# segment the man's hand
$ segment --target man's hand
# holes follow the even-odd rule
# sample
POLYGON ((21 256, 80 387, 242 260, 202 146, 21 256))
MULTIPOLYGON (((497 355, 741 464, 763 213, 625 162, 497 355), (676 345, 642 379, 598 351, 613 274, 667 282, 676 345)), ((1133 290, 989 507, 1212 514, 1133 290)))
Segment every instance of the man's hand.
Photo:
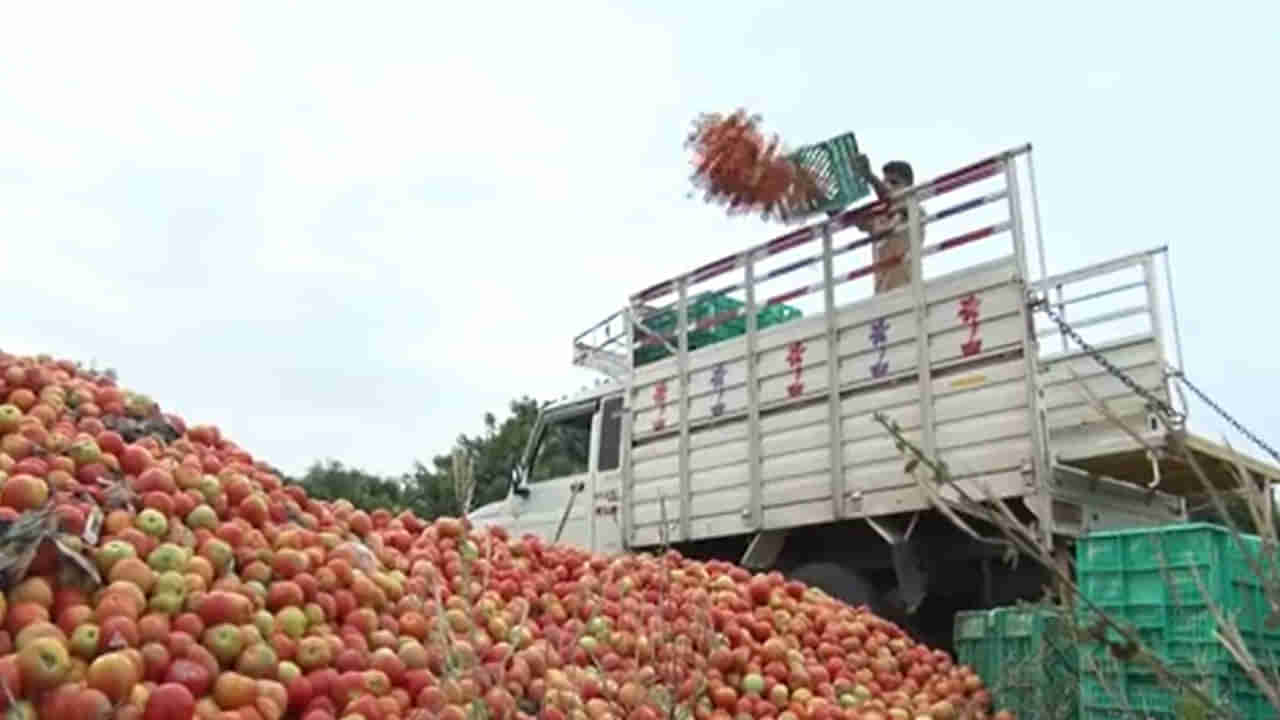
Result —
POLYGON ((854 171, 868 182, 872 187, 878 198, 883 199, 887 198, 891 193, 890 189, 885 185, 883 181, 875 176, 871 169, 868 156, 864 153, 859 153, 854 159, 852 163, 854 171))
POLYGON ((864 153, 859 153, 854 159, 853 164, 853 168, 856 173, 864 178, 868 178, 872 175, 868 156, 864 153))

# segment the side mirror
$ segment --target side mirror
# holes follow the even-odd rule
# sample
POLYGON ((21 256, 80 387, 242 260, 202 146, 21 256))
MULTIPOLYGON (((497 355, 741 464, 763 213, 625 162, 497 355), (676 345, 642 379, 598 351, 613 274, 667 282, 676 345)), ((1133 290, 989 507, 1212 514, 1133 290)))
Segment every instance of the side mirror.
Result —
POLYGON ((518 464, 512 466, 509 473, 509 485, 512 492, 517 495, 523 498, 527 498, 530 493, 529 489, 524 481, 523 474, 518 464))

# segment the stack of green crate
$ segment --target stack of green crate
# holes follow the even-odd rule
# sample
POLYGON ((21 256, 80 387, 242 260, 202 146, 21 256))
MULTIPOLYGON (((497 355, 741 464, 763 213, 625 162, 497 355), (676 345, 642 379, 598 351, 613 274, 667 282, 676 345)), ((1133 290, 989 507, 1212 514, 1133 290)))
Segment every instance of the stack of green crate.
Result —
MULTIPOLYGON (((714 293, 705 293, 688 300, 688 315, 690 328, 703 319, 739 309, 745 305, 738 300, 714 293)), ((746 331, 746 316, 740 316, 708 328, 690 331, 688 341, 691 351, 743 335, 746 331)), ((646 327, 665 336, 675 334, 678 326, 678 308, 672 305, 651 314, 642 319, 646 327)), ((757 314, 757 326, 761 329, 801 317, 800 311, 785 305, 778 304, 762 308, 757 314)), ((634 360, 636 366, 651 363, 671 355, 670 351, 663 345, 650 345, 636 349, 634 360)), ((637 341, 647 338, 645 334, 637 331, 636 336, 637 341)))
MULTIPOLYGON (((1267 627, 1269 609, 1262 583, 1252 569, 1246 552, 1267 566, 1261 555, 1262 544, 1257 537, 1247 537, 1243 550, 1228 529, 1216 525, 1201 523, 1094 533, 1080 539, 1077 545, 1077 574, 1082 595, 1118 621, 1134 629, 1148 647, 1178 673, 1192 678, 1224 709, 1245 720, 1259 720, 1276 716, 1260 693, 1214 635, 1215 627, 1210 601, 1235 620, 1245 642, 1266 671, 1280 669, 1280 628, 1267 627)), ((1081 648, 1081 720, 1121 717, 1134 710, 1162 720, 1183 718, 1188 699, 1162 686, 1150 664, 1139 658, 1119 658, 1099 642, 1081 648)), ((1088 610, 1082 610, 1082 624, 1094 623, 1088 610)), ((1111 630, 1107 637, 1117 642, 1121 635, 1111 630)))
POLYGON ((1046 720, 1073 720, 1077 718, 1079 677, 1077 648, 1070 638, 1069 629, 1059 610, 1041 606, 1025 606, 957 613, 953 632, 957 660, 974 668, 990 691, 995 709, 1009 709, 1019 718, 1034 718, 1046 720))

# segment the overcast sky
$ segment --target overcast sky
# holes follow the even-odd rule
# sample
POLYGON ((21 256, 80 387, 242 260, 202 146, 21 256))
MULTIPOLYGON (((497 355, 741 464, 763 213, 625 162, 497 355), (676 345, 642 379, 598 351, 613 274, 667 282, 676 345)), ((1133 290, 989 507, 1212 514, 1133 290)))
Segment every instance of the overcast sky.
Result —
MULTIPOLYGON (((1247 424, 1280 443, 1275 285, 1280 258, 1271 211, 1276 205, 1278 40, 1276 3, 672 3, 250 3, 10 4, 0 31, 0 223, 4 349, 94 361, 193 422, 214 422, 249 450, 292 472, 323 456, 391 474, 442 451, 520 394, 559 396, 591 378, 569 366, 571 337, 621 304, 631 291, 779 232, 754 219, 727 220, 721 211, 689 197, 683 134, 696 113, 747 106, 795 145, 853 130, 875 163, 906 156, 926 178, 1019 143, 1033 142, 1051 271, 1169 243, 1189 374, 1247 424)), ((1224 427, 1205 416, 1210 435, 1224 427)))

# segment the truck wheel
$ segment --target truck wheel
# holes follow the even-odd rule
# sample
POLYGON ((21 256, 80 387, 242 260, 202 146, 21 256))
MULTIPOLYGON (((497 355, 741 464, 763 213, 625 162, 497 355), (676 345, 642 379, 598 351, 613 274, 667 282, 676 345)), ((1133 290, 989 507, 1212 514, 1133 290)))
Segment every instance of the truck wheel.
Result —
POLYGON ((880 603, 880 599, 873 586, 862 574, 833 562, 813 562, 799 567, 790 574, 790 578, 821 589, 830 595, 850 605, 865 605, 875 611, 880 603))

